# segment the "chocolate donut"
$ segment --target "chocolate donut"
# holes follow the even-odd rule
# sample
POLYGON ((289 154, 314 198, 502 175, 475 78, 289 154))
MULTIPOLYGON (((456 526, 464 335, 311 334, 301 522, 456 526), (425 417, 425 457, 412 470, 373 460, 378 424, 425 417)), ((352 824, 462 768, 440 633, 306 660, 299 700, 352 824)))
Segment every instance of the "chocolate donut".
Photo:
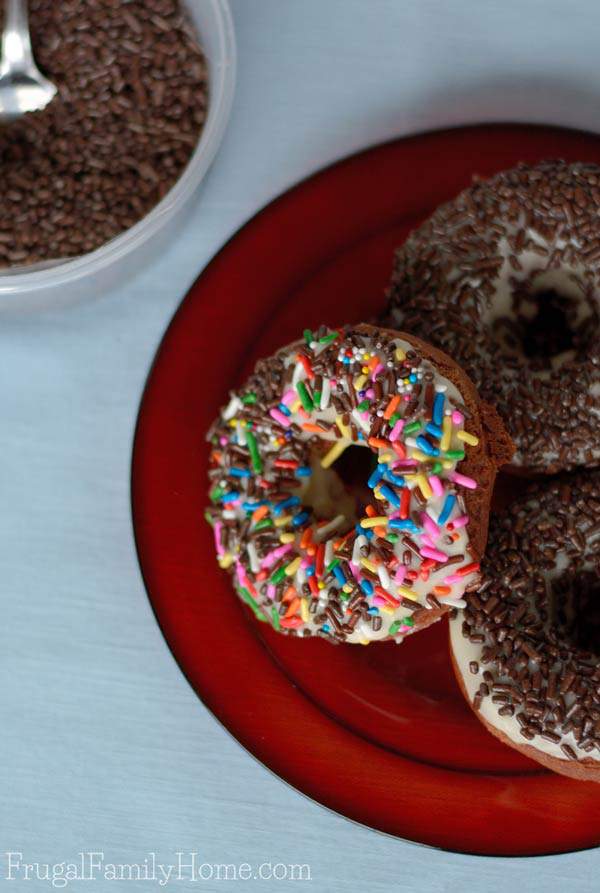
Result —
POLYGON ((600 470, 535 484, 504 513, 492 519, 479 590, 466 595, 466 608, 450 620, 450 637, 454 668, 461 687, 480 720, 501 740, 554 771, 571 777, 600 781, 600 470))
POLYGON ((486 542, 489 502, 497 467, 509 459, 513 448, 494 410, 481 403, 472 384, 453 360, 414 337, 364 325, 340 330, 322 328, 259 362, 246 384, 233 394, 209 433, 212 507, 208 511, 220 565, 231 572, 238 593, 260 619, 268 621, 279 631, 298 636, 316 635, 339 641, 363 643, 392 638, 397 641, 440 618, 450 607, 463 605, 463 593, 478 583, 479 562, 486 542), (345 484, 334 464, 349 447, 364 447, 354 453, 372 466, 361 470, 364 493, 345 484))
POLYGON ((471 377, 483 398, 497 408, 517 448, 513 464, 534 473, 552 473, 600 462, 600 166, 550 161, 533 166, 522 165, 484 181, 475 179, 471 187, 440 208, 414 232, 397 252, 384 324, 411 331, 449 353, 471 377))

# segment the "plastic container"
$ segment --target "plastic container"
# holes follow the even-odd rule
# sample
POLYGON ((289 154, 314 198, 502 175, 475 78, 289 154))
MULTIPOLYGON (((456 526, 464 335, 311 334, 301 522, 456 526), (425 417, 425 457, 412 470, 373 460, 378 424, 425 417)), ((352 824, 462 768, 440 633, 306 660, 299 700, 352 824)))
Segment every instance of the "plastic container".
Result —
POLYGON ((216 154, 229 118, 235 85, 236 49, 232 17, 227 0, 185 0, 185 5, 197 29, 209 68, 209 98, 207 118, 198 143, 184 172, 168 193, 148 214, 132 227, 94 251, 76 258, 54 261, 0 271, 0 311, 17 312, 73 302, 81 298, 97 295, 140 268, 147 257, 154 255, 167 240, 178 219, 198 188, 216 154))

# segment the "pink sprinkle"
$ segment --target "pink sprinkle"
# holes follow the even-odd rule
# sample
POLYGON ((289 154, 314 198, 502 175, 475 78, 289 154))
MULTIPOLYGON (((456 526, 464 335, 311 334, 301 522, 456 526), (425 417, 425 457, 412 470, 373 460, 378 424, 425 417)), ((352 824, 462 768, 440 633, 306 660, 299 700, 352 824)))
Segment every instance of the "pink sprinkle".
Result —
POLYGON ((392 429, 389 436, 389 441, 394 442, 399 439, 405 423, 406 422, 402 419, 397 420, 392 429))
POLYGON ((227 437, 223 436, 219 438, 219 442, 222 447, 223 446, 227 445, 228 441, 227 437))
POLYGON ((439 562, 443 562, 447 561, 448 557, 446 554, 435 548, 425 546, 420 549, 420 554, 426 558, 430 558, 434 560, 439 562))
POLYGON ((359 583, 361 578, 358 566, 352 562, 350 560, 348 563, 351 571, 355 579, 356 579, 359 583))
POLYGON ((433 492, 436 497, 441 497, 444 492, 443 486, 438 476, 436 475, 430 475, 428 478, 429 483, 433 492))
POLYGON ((372 399, 375 397, 375 393, 373 389, 369 388, 370 389, 366 390, 365 395, 367 398, 372 399))
POLYGON ((414 459, 397 459, 391 463, 392 469, 399 468, 409 468, 417 466, 418 462, 414 459))
POLYGON ((364 412, 360 414, 362 419, 369 422, 370 416, 369 412, 364 412))
POLYGON ((455 530, 466 526, 469 522, 469 515, 460 516, 453 520, 447 525, 449 529, 455 530))
POLYGON ((431 548, 431 549, 435 549, 436 548, 435 544, 430 537, 426 534, 421 534, 421 540, 423 544, 431 548))
POLYGON ((464 417, 462 413, 457 410, 453 410, 451 417, 453 424, 457 425, 461 425, 464 421, 464 417))
POLYGON ((371 379, 373 381, 375 381, 377 377, 384 368, 384 367, 380 362, 375 368, 372 374, 371 379))
POLYGON ((407 569, 405 565, 401 564, 397 567, 394 576, 394 582, 400 585, 403 583, 405 578, 407 569))
POLYGON ((287 429, 291 423, 290 419, 283 414, 278 408, 273 408, 269 410, 270 415, 280 424, 287 429))
POLYGON ((215 523, 214 529, 215 543, 217 554, 220 558, 224 553, 224 551, 221 540, 221 533, 223 526, 221 521, 215 523))
POLYGON ((464 578, 457 574, 452 574, 444 578, 443 582, 446 584, 451 585, 461 581, 464 578))
POLYGON ((411 398, 411 394, 409 393, 405 393, 407 394, 404 394, 403 398, 405 402, 410 402, 411 398))
POLYGON ((276 587, 273 583, 269 583, 267 587, 267 597, 272 601, 275 597, 276 591, 276 587))
POLYGON ((379 596, 374 596, 372 600, 374 606, 380 607, 387 604, 386 600, 383 598, 379 596))
POLYGON ((263 559, 261 563, 261 569, 269 568, 280 558, 292 549, 292 544, 288 543, 276 548, 267 554, 263 559))
POLYGON ((287 406, 295 402, 297 398, 297 394, 294 390, 290 388, 285 393, 281 401, 283 403, 287 406))
POLYGON ((309 556, 305 556, 301 561, 300 565, 303 569, 309 566, 313 563, 313 559, 309 556))
POLYGON ((473 479, 459 473, 455 471, 448 476, 450 480, 459 485, 464 487, 468 489, 475 490, 478 486, 477 482, 473 479))
MULTIPOLYGON (((427 513, 421 513, 421 520, 423 525, 428 532, 434 539, 440 536, 440 528, 427 513)), ((431 481, 431 478, 428 479, 431 481)))

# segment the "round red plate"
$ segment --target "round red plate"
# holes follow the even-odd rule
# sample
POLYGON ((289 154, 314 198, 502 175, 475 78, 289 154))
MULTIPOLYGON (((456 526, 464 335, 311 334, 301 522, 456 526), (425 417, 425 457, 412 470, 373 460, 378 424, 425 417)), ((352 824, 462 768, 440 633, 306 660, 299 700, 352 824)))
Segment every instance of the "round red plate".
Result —
POLYGON ((134 524, 141 565, 151 601, 168 644, 195 691, 242 745, 281 777, 315 800, 354 820, 400 837, 461 852, 503 855, 548 854, 595 846, 600 842, 600 787, 550 774, 502 744, 484 730, 461 697, 450 668, 444 623, 411 638, 403 645, 333 646, 323 641, 297 641, 280 636, 248 615, 215 562, 211 532, 205 520, 207 449, 203 436, 230 388, 240 381, 258 357, 299 336, 303 327, 366 320, 380 309, 395 247, 420 220, 466 185, 475 172, 486 175, 519 162, 558 156, 600 162, 600 139, 583 133, 545 128, 497 126, 437 132, 385 144, 343 161, 299 184, 259 213, 225 246, 192 287, 167 331, 150 374, 142 402, 134 446, 132 488, 134 524))

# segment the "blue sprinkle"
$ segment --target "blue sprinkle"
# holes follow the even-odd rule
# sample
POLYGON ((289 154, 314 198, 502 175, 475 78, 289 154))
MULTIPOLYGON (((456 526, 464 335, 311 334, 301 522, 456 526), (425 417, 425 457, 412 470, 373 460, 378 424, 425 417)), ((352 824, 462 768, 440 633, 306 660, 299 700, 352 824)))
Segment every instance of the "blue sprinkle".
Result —
POLYGON ((340 565, 336 565, 333 569, 333 573, 340 586, 344 586, 346 583, 346 578, 342 569, 340 565))
POLYGON ((383 464, 379 464, 375 470, 373 471, 368 480, 368 485, 371 489, 375 487, 379 481, 383 478, 385 470, 387 470, 387 465, 383 464))
POLYGON ((369 608, 367 611, 368 614, 373 615, 378 615, 380 612, 378 608, 374 606, 374 607, 369 608))
POLYGON ((278 405, 278 409, 285 415, 289 417, 290 415, 291 417, 291 413, 288 407, 284 404, 283 403, 279 403, 278 405))
POLYGON ((247 469, 240 468, 236 467, 231 467, 228 473, 232 476, 240 478, 247 478, 251 477, 251 472, 247 469))
POLYGON ((441 427, 440 427, 432 422, 429 422, 426 426, 425 431, 437 439, 441 439, 443 433, 441 427))
POLYGON ((370 581, 364 579, 359 583, 360 587, 364 593, 368 596, 372 595, 374 591, 374 588, 370 581))
POLYGON ((343 364, 349 365, 351 361, 349 357, 344 356, 342 360, 343 364))
POLYGON ((220 501, 224 504, 236 501, 241 497, 238 491, 231 491, 231 492, 223 494, 220 501))
POLYGON ((418 379, 417 380, 417 376, 415 373, 411 373, 409 376, 409 381, 412 383, 416 383, 418 379))
POLYGON ((358 440, 361 441, 365 442, 366 440, 366 439, 363 432, 361 430, 358 434, 358 440))
POLYGON ((456 496, 450 493, 446 498, 441 512, 438 518, 438 524, 442 525, 446 523, 453 509, 454 505, 456 501, 456 496))
POLYGON ((397 486, 402 487, 405 483, 405 478, 392 472, 392 471, 388 469, 385 474, 385 479, 397 486))
POLYGON ((328 624, 326 622, 324 625, 323 623, 322 629, 323 631, 328 633, 330 632, 330 628, 328 624))
POLYGON ((421 529, 410 519, 393 519, 388 522, 388 527, 392 529, 407 530, 414 533, 420 533, 421 529))
POLYGON ((433 447, 422 435, 418 435, 416 439, 416 443, 419 448, 426 454, 434 457, 439 456, 440 452, 438 448, 433 447))
POLYGON ((279 515, 287 508, 295 506, 300 504, 300 497, 292 496, 282 502, 277 504, 274 509, 274 514, 279 515))
POLYGON ((296 469, 296 477, 308 477, 312 475, 312 469, 307 466, 302 466, 296 469))
POLYGON ((298 527, 305 523, 309 518, 309 513, 305 511, 298 513, 293 519, 291 524, 295 527, 298 527))
POLYGON ((308 578, 314 575, 315 573, 315 565, 313 564, 309 566, 305 569, 306 578, 307 577, 308 578))
POLYGON ((443 393, 437 393, 434 399, 432 417, 434 424, 441 426, 443 421, 445 398, 443 393))
POLYGON ((242 503, 242 509, 247 512, 252 512, 256 509, 262 506, 268 506, 270 503, 264 500, 263 501, 251 502, 246 502, 248 501, 242 503))
POLYGON ((285 439, 290 440, 292 439, 293 435, 293 433, 289 430, 288 429, 285 433, 285 439))
POLYGON ((385 484, 380 486, 380 493, 393 507, 398 508, 400 507, 400 500, 393 490, 385 484))

